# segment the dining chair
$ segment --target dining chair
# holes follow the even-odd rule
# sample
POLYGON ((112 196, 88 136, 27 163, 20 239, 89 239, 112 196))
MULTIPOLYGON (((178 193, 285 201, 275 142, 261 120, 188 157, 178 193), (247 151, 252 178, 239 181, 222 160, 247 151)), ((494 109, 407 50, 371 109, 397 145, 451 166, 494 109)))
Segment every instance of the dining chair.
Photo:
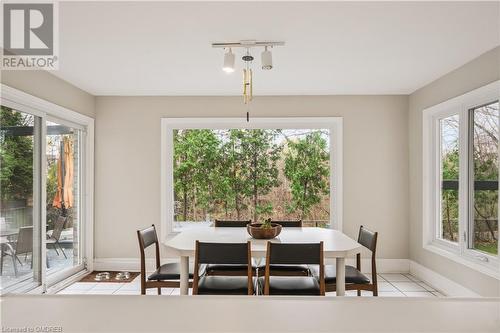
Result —
MULTIPOLYGON (((247 273, 247 265, 227 264, 210 264, 205 267, 207 275, 239 276, 245 276, 247 273)), ((250 220, 220 220, 216 219, 214 225, 217 228, 240 227, 247 227, 245 226, 253 221, 250 220)), ((252 260, 253 264, 252 267, 254 275, 257 275, 257 263, 252 260)))
POLYGON ((195 248, 195 273, 193 279, 193 295, 254 295, 253 282, 254 284, 251 257, 251 245, 250 241, 243 243, 208 243, 196 241, 195 248), (209 265, 211 264, 219 264, 244 265, 247 270, 246 276, 217 276, 204 274, 200 276, 200 265, 209 265))
POLYGON ((268 242, 267 246, 265 276, 258 279, 259 291, 264 293, 264 295, 321 295, 325 295, 324 265, 323 248, 323 241, 319 243, 309 243, 305 244, 295 243, 280 243, 268 242), (275 276, 271 268, 272 265, 296 265, 298 264, 314 265, 318 268, 319 276, 275 276))
POLYGON ((59 216, 55 222, 54 223, 54 228, 51 235, 47 237, 46 244, 52 246, 56 252, 59 257, 59 251, 58 253, 57 246, 60 249, 66 259, 67 259, 67 256, 64 250, 60 244, 59 241, 61 234, 64 229, 65 223, 66 225, 67 218, 63 216, 59 216))
MULTIPOLYGON (((310 275, 309 269, 308 265, 271 265, 271 269, 274 275, 289 276, 296 276, 294 275, 302 276, 306 276, 310 275)), ((284 228, 298 228, 302 227, 302 220, 273 220, 270 222, 280 224, 284 228)), ((266 264, 265 258, 259 262, 258 268, 258 272, 264 272, 266 264)))
POLYGON ((216 219, 214 223, 214 226, 217 227, 247 227, 245 226, 253 221, 250 220, 220 220, 216 219))
MULTIPOLYGON (((161 293, 161 288, 180 288, 180 263, 167 263, 160 266, 160 256, 159 243, 155 227, 155 225, 151 225, 153 226, 137 231, 140 251, 141 269, 141 294, 146 295, 146 289, 153 288, 157 288, 159 296, 161 293), (145 249, 152 245, 155 245, 155 252, 156 270, 146 278, 146 270, 145 249)), ((190 266, 189 271, 189 278, 193 279, 193 266, 190 266)), ((188 286, 192 287, 192 282, 190 281, 188 286)))
MULTIPOLYGON (((378 296, 377 278, 376 259, 376 249, 378 236, 378 232, 374 232, 362 226, 360 226, 358 237, 358 242, 366 248, 371 251, 371 268, 372 280, 362 273, 361 272, 361 255, 359 252, 356 256, 356 267, 346 265, 345 272, 345 290, 357 290, 357 295, 361 296, 361 290, 372 291, 373 296, 378 296)), ((336 265, 326 265, 324 274, 325 278, 326 292, 336 291, 336 265)), ((319 271, 315 267, 310 267, 313 276, 319 276, 319 271)))
POLYGON ((272 223, 275 223, 279 224, 283 227, 302 227, 303 225, 302 220, 271 220, 272 223))

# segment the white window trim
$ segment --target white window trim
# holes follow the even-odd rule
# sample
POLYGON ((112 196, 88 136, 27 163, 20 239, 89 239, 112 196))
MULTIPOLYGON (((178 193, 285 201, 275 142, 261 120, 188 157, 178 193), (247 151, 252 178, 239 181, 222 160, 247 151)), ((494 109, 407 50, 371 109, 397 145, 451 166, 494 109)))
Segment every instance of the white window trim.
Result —
MULTIPOLYGON (((94 119, 56 104, 47 101, 1 83, 0 104, 27 113, 34 115, 42 119, 42 124, 46 121, 56 120, 62 124, 86 131, 82 138, 82 156, 84 156, 82 163, 82 176, 81 183, 83 187, 82 191, 83 195, 81 199, 82 211, 81 216, 82 227, 85 233, 84 254, 84 261, 83 265, 86 271, 93 271, 94 227, 94 119)), ((44 293, 48 288, 70 275, 78 272, 82 269, 74 267, 60 272, 55 272, 49 276, 46 276, 45 271, 46 270, 45 257, 46 246, 42 246, 41 262, 42 276, 41 286, 37 289, 44 293)), ((46 202, 44 189, 46 180, 46 168, 45 163, 42 163, 40 171, 41 182, 41 202, 46 202)), ((46 226, 45 213, 45 209, 40 209, 41 217, 41 229, 45 230, 46 226)), ((42 125, 41 144, 44 148, 45 142, 45 127, 42 125)), ((45 161, 45 149, 41 149, 41 161, 45 161)))
POLYGON ((166 240, 169 235, 173 233, 173 218, 174 214, 173 203, 173 130, 186 128, 193 129, 225 129, 229 128, 248 129, 258 129, 262 128, 273 129, 285 129, 322 128, 330 130, 330 145, 332 153, 330 155, 330 210, 331 228, 342 231, 342 158, 343 154, 342 149, 342 128, 343 122, 341 117, 302 117, 268 118, 253 117, 249 122, 242 118, 161 118, 161 239, 166 240))
POLYGON ((460 153, 459 169, 460 175, 458 181, 462 184, 468 184, 468 144, 467 140, 468 134, 467 125, 469 110, 473 108, 500 99, 500 81, 496 81, 487 85, 424 110, 423 115, 423 202, 423 248, 492 277, 500 279, 500 261, 499 256, 493 256, 475 250, 467 249, 467 243, 463 238, 468 222, 468 188, 462 185, 459 189, 459 202, 461 203, 459 213, 459 242, 456 244, 437 238, 438 224, 440 220, 440 210, 437 206, 440 201, 440 149, 438 143, 440 139, 438 123, 440 119, 456 114, 460 117, 459 125, 460 129, 459 139, 460 153), (486 257, 489 262, 484 262, 486 257))

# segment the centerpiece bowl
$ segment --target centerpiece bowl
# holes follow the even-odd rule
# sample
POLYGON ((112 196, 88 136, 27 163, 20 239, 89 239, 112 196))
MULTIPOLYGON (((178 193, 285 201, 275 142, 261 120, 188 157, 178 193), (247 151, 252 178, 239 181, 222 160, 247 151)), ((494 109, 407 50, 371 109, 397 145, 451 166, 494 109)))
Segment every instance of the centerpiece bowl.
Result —
POLYGON ((272 223, 251 223, 247 225, 247 231, 253 238, 258 239, 271 239, 277 237, 281 233, 282 227, 280 224, 272 223))

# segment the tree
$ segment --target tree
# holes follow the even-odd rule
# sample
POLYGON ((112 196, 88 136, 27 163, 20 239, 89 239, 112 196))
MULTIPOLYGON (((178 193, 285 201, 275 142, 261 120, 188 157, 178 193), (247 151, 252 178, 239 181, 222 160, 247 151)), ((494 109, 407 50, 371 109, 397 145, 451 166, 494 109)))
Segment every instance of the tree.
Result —
POLYGON ((244 130, 241 138, 241 142, 246 168, 243 172, 247 178, 248 189, 245 193, 251 200, 252 206, 253 220, 257 222, 259 214, 268 214, 272 212, 272 203, 259 200, 260 196, 268 194, 273 188, 279 185, 278 177, 279 173, 277 163, 280 158, 282 147, 274 142, 276 137, 279 132, 276 130, 252 129, 253 130, 244 130))
POLYGON ((0 176, 1 200, 24 200, 31 197, 33 189, 33 140, 31 136, 22 136, 16 135, 13 131, 9 131, 9 127, 16 128, 14 127, 33 126, 33 116, 18 112, 1 105, 0 116, 0 122, 2 129, 2 135, 0 141, 0 176))
POLYGON ((204 215, 214 204, 214 192, 221 192, 215 191, 214 187, 220 183, 218 179, 219 175, 217 168, 217 162, 219 158, 220 141, 212 130, 202 130, 178 130, 174 132, 174 192, 176 196, 176 200, 182 200, 183 218, 184 221, 188 219, 188 213, 190 206, 192 210, 192 218, 196 219, 198 213, 197 208, 202 208, 204 215))
POLYGON ((246 166, 245 152, 242 147, 242 139, 245 134, 244 130, 236 129, 231 129, 224 132, 225 139, 221 149, 221 157, 219 167, 222 183, 220 187, 223 192, 220 196, 227 218, 229 209, 235 209, 238 221, 242 216, 242 211, 247 207, 245 200, 248 193, 248 180, 244 173, 246 166))
POLYGON ((284 171, 285 177, 289 180, 291 185, 292 201, 290 205, 290 210, 300 210, 300 218, 303 219, 309 212, 313 206, 321 202, 323 195, 329 194, 329 155, 326 140, 322 137, 320 132, 315 131, 308 134, 303 138, 293 141, 288 141, 288 149, 285 153, 285 164, 284 171))

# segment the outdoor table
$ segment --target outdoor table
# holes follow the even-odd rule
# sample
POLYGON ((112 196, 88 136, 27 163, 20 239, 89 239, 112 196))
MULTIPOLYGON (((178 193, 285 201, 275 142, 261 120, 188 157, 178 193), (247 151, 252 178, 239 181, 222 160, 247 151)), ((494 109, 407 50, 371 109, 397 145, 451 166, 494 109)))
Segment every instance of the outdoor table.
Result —
POLYGON ((163 244, 175 252, 180 258, 181 271, 180 274, 180 295, 188 295, 189 277, 189 257, 194 257, 195 253, 195 244, 196 240, 203 242, 239 243, 251 241, 251 245, 252 257, 264 258, 266 254, 267 241, 275 242, 290 243, 316 243, 323 242, 324 257, 327 259, 332 258, 336 258, 336 275, 337 279, 336 288, 337 296, 345 296, 345 258, 361 252, 362 246, 357 242, 341 232, 336 230, 330 229, 312 227, 292 228, 283 228, 280 235, 274 239, 270 240, 265 240, 253 239, 247 232, 246 228, 230 227, 231 228, 202 227, 197 228, 189 228, 173 235, 169 236, 163 244))

